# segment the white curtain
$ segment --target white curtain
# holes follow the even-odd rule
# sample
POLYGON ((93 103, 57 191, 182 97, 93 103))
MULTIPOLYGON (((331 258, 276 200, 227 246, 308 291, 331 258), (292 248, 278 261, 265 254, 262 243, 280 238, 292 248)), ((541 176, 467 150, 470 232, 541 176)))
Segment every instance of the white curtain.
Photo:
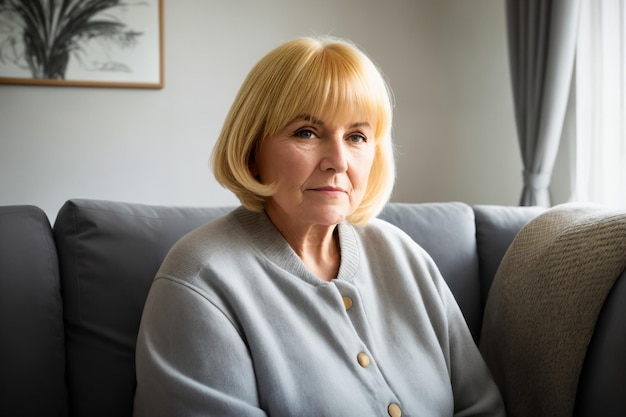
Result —
POLYGON ((615 207, 626 208, 626 0, 582 0, 581 7, 576 62, 576 167, 574 200, 594 202, 615 207))

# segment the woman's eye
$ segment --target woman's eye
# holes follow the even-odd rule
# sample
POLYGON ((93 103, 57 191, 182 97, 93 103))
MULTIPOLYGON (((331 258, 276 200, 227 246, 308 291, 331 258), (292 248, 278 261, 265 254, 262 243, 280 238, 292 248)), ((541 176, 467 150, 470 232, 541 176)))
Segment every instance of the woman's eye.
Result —
POLYGON ((354 143, 358 143, 367 142, 367 138, 364 135, 360 134, 353 134, 349 136, 349 140, 354 143))
POLYGON ((304 130, 300 130, 295 133, 294 136, 305 139, 309 139, 315 137, 315 133, 313 131, 306 129, 302 129, 304 130))

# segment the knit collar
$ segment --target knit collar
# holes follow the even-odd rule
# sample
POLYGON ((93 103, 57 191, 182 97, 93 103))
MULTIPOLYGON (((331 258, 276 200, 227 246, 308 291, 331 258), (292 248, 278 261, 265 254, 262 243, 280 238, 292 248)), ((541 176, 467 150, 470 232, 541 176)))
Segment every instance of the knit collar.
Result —
MULTIPOLYGON (((232 213, 252 245, 266 258, 272 263, 298 277, 311 285, 324 285, 328 283, 314 276, 304 265, 299 257, 271 221, 265 212, 254 212, 240 206, 232 213)), ((359 263, 360 251, 354 227, 345 221, 337 225, 341 258, 339 271, 336 279, 340 280, 351 281, 355 279, 359 263)))

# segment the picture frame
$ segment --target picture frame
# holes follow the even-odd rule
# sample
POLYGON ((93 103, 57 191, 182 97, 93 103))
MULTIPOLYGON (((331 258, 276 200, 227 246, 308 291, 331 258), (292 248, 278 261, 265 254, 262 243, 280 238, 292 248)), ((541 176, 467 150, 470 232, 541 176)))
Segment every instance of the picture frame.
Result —
POLYGON ((163 59, 163 0, 9 0, 0 2, 0 84, 136 88, 148 88, 159 89, 164 87, 163 59))

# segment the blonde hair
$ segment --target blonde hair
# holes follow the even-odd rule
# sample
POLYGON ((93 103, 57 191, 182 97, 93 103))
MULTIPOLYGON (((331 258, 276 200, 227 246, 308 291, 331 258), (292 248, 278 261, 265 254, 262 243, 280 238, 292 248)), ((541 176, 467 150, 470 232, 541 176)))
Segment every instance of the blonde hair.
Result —
POLYGON ((379 213, 390 197, 395 179, 395 167, 391 135, 392 117, 392 98, 391 93, 381 73, 372 61, 353 44, 345 40, 327 37, 323 38, 297 38, 282 45, 271 51, 254 66, 243 83, 229 111, 211 157, 213 171, 217 181, 236 195, 244 206, 251 210, 262 211, 265 201, 275 192, 275 184, 262 184, 251 174, 249 166, 255 159, 255 153, 265 138, 275 135, 296 118, 306 114, 321 118, 334 119, 356 114, 365 114, 374 124, 376 151, 362 204, 346 219, 353 224, 364 224, 379 213))

